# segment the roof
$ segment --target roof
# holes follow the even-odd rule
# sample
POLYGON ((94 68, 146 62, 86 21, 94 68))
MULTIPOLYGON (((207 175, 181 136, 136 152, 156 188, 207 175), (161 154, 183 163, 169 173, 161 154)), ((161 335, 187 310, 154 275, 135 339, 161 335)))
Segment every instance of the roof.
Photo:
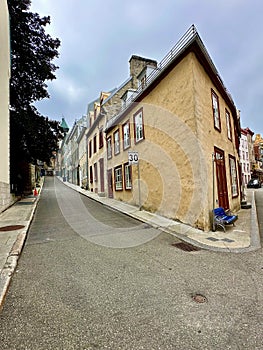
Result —
POLYGON ((69 129, 69 128, 64 118, 62 118, 62 123, 61 121, 60 127, 63 128, 63 129, 68 131, 69 129))
POLYGON ((118 121, 123 116, 132 108, 134 102, 139 102, 152 90, 156 87, 159 83, 179 62, 191 52, 194 52, 197 58, 204 68, 216 87, 228 104, 237 126, 238 133, 240 132, 240 128, 237 113, 236 107, 230 94, 224 85, 223 81, 220 76, 194 25, 192 25, 175 45, 159 63, 156 68, 149 75, 146 80, 146 86, 140 86, 131 97, 124 108, 120 112, 120 113, 107 122, 105 131, 110 130, 118 121))

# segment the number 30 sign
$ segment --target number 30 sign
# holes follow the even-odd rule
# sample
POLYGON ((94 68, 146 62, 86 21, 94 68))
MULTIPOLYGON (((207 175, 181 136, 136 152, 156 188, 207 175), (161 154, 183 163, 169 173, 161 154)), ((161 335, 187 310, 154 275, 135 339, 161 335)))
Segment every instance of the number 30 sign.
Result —
POLYGON ((138 152, 134 152, 130 151, 129 153, 128 151, 128 155, 129 165, 136 164, 138 164, 139 159, 138 154, 138 152))

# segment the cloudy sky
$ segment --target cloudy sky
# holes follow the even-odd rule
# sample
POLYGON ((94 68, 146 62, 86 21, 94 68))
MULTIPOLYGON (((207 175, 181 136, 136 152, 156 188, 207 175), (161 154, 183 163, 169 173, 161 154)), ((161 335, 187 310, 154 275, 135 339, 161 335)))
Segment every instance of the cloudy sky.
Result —
POLYGON ((191 25, 195 25, 220 75, 231 94, 237 107, 241 112, 242 127, 249 127, 256 133, 263 133, 263 29, 262 22, 263 0, 131 0, 133 1, 115 0, 98 1, 92 0, 32 0, 31 11, 51 16, 51 24, 47 30, 53 38, 58 37, 61 41, 60 56, 56 63, 60 68, 56 72, 57 79, 47 85, 51 98, 40 102, 36 105, 40 112, 52 119, 61 120, 63 115, 71 128, 75 120, 86 114, 87 104, 97 98, 101 91, 108 91, 120 85, 129 75, 129 58, 134 54, 160 61, 164 57, 191 25))

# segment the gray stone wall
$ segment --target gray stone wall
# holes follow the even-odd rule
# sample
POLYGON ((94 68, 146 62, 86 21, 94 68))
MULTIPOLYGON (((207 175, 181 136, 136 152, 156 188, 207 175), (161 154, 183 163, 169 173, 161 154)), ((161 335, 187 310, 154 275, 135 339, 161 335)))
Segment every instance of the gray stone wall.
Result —
POLYGON ((141 72, 144 68, 145 66, 149 65, 155 67, 157 67, 157 62, 154 60, 145 58, 138 56, 134 55, 130 58, 129 62, 130 66, 130 75, 132 79, 128 81, 125 85, 122 86, 122 88, 117 90, 117 91, 108 102, 104 104, 104 107, 106 111, 107 115, 107 120, 111 119, 113 117, 118 114, 121 108, 122 104, 121 98, 125 92, 129 89, 137 89, 138 87, 137 77, 141 72))
POLYGON ((149 65, 154 67, 155 69, 157 66, 157 61, 150 59, 145 58, 138 56, 134 55, 130 58, 129 62, 130 66, 130 76, 134 77, 133 78, 132 80, 132 84, 131 88, 136 89, 138 88, 137 83, 137 77, 141 72, 145 66, 149 65))
POLYGON ((15 197, 14 195, 10 193, 10 185, 6 183, 0 182, 0 213, 6 209, 15 202, 15 197))

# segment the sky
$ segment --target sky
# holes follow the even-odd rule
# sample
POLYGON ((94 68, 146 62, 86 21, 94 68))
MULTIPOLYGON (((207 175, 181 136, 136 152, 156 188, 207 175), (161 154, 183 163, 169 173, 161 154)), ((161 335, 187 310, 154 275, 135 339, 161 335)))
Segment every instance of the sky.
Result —
POLYGON ((93 0, 31 0, 31 11, 43 16, 50 15, 51 23, 46 30, 52 37, 61 39, 60 56, 53 62, 60 67, 55 73, 57 79, 47 83, 50 97, 35 104, 40 113, 54 120, 60 120, 64 117, 70 128, 73 123, 87 113, 87 104, 99 97, 101 91, 109 91, 121 85, 129 76, 129 60, 132 55, 137 55, 160 61, 171 49, 192 24, 195 25, 226 87, 231 94, 236 106, 241 112, 241 126, 250 128, 253 132, 263 134, 263 29, 262 22, 263 0, 134 0, 130 1, 114 0, 97 1, 93 0))

